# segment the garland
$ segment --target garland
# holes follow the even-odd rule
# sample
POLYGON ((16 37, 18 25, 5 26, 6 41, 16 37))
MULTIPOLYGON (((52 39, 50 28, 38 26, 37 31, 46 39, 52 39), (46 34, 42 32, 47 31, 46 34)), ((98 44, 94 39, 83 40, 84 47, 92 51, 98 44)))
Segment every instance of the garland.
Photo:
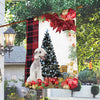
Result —
POLYGON ((35 81, 29 82, 25 82, 25 87, 27 87, 33 89, 38 89, 36 90, 41 89, 54 88, 68 89, 73 89, 77 87, 78 85, 78 78, 69 78, 69 77, 64 80, 60 78, 54 77, 53 78, 49 77, 45 77, 44 81, 40 80, 42 79, 38 79, 35 81))
POLYGON ((76 31, 75 21, 73 20, 76 16, 76 14, 75 10, 71 9, 67 10, 64 10, 61 15, 61 18, 59 18, 58 14, 54 13, 55 14, 46 14, 41 16, 41 19, 43 19, 47 21, 51 20, 50 21, 50 26, 53 27, 53 31, 55 28, 57 33, 58 32, 61 33, 61 31, 70 30, 76 31))

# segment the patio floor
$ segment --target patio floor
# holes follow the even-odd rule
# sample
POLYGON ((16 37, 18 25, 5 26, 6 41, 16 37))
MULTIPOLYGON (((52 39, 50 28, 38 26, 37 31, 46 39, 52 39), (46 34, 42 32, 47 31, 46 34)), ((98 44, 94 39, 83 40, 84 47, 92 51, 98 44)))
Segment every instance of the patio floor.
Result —
POLYGON ((67 98, 52 98, 49 100, 100 100, 100 98, 84 98, 86 97, 82 98, 83 97, 79 98, 73 97, 69 97, 67 98))

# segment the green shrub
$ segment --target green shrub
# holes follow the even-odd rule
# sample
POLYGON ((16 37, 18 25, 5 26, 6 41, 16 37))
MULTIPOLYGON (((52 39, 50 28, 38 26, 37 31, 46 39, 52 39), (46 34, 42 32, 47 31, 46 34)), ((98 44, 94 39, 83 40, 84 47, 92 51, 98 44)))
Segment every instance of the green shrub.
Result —
POLYGON ((99 86, 97 85, 93 85, 91 88, 91 94, 92 92, 94 99, 95 97, 99 92, 99 86))
POLYGON ((97 83, 96 74, 93 70, 86 69, 82 71, 81 71, 78 76, 79 80, 83 83, 97 83))
POLYGON ((49 100, 49 98, 47 97, 45 97, 45 100, 49 100))

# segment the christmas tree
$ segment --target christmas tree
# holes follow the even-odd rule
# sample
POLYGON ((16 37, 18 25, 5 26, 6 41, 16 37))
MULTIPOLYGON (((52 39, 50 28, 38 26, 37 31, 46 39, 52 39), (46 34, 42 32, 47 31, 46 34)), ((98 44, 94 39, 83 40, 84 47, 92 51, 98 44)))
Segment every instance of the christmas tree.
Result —
POLYGON ((47 53, 46 58, 47 59, 43 60, 41 58, 42 72, 42 76, 45 77, 55 77, 55 76, 59 77, 60 75, 59 67, 56 57, 53 47, 53 45, 52 45, 50 37, 48 31, 46 31, 44 38, 42 42, 42 44, 41 49, 42 47, 45 51, 46 50, 47 53))

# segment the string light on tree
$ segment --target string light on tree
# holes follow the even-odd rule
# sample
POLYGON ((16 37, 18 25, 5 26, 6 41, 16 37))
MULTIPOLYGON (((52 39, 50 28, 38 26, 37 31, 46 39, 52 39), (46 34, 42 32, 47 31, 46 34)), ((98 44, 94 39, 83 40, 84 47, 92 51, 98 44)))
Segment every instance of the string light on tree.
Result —
POLYGON ((47 30, 45 34, 44 38, 42 42, 42 46, 41 47, 46 50, 47 53, 46 60, 42 60, 41 58, 42 72, 43 77, 55 77, 55 76, 59 77, 60 73, 59 68, 57 67, 59 67, 56 57, 53 47, 52 42, 49 35, 48 30, 47 30))

